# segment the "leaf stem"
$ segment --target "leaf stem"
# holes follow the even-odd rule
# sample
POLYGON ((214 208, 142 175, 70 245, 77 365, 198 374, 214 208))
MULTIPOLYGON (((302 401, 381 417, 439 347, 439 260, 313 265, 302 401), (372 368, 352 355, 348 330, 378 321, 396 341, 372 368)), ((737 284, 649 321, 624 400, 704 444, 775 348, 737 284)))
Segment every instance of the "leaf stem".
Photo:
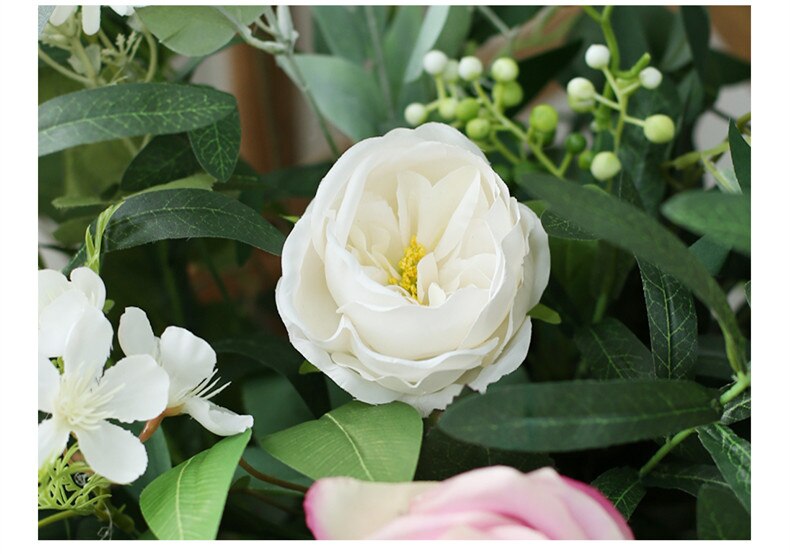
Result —
POLYGON ((74 80, 88 87, 93 86, 92 82, 88 79, 66 68, 58 63, 47 54, 39 46, 38 53, 39 58, 56 71, 70 79, 74 80))
POLYGON ((38 528, 40 529, 54 523, 74 517, 81 515, 79 512, 72 510, 68 510, 66 511, 62 511, 39 520, 38 523, 38 528))
POLYGON ((506 51, 508 54, 512 53, 516 34, 515 29, 511 28, 488 6, 477 6, 478 11, 488 19, 491 24, 495 27, 507 42, 507 47, 506 51))
POLYGON ((155 40, 150 32, 147 28, 143 28, 143 34, 149 49, 149 60, 148 69, 144 79, 145 83, 151 82, 158 68, 158 48, 155 40))
POLYGON ((498 138, 495 133, 491 133, 490 138, 496 150, 500 152, 506 159, 515 165, 519 163, 520 161, 517 156, 512 153, 498 138))
POLYGON ((289 482, 263 473, 254 468, 242 457, 239 462, 239 466, 256 479, 287 489, 303 493, 307 492, 308 488, 298 484, 289 482))

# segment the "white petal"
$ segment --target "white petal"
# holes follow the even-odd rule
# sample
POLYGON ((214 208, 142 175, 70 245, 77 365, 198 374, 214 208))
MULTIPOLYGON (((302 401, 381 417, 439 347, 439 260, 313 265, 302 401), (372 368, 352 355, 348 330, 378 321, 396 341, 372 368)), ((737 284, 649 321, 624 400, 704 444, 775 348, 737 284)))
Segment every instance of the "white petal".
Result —
POLYGON ((147 354, 158 359, 158 354, 157 339, 154 334, 149 321, 144 311, 136 307, 127 307, 122 315, 120 319, 118 330, 118 340, 122 350, 128 356, 139 354, 147 354))
POLYGON ((57 419, 51 418, 41 422, 38 427, 38 460, 39 468, 52 460, 61 454, 67 445, 70 430, 57 419))
POLYGON ((305 497, 304 504, 307 525, 317 540, 343 540, 364 539, 401 515, 407 512, 411 501, 418 495, 439 485, 434 482, 384 483, 366 482, 346 477, 333 477, 318 480, 308 491, 305 497))
POLYGON ((239 415, 202 398, 196 397, 192 397, 184 403, 183 412, 190 415, 204 427, 212 433, 222 436, 228 436, 238 434, 253 426, 253 417, 248 415, 239 415))
POLYGON ((70 275, 70 279, 75 288, 83 292, 91 305, 100 310, 103 310, 106 298, 106 291, 104 283, 100 276, 90 269, 85 267, 81 267, 73 270, 70 275))
POLYGON ((42 310, 62 294, 70 289, 70 284, 64 275, 60 272, 49 269, 45 269, 38 272, 38 310, 40 315, 42 310))
POLYGON ((122 16, 131 16, 134 12, 134 7, 127 5, 110 5, 109 7, 119 15, 122 16))
POLYGON ((155 418, 165 410, 168 397, 169 379, 166 373, 151 356, 143 354, 126 357, 111 367, 105 371, 100 383, 103 392, 118 391, 106 406, 111 412, 110 417, 124 422, 141 421, 155 418))
POLYGON ((73 328, 69 335, 63 355, 64 373, 70 375, 98 378, 109 355, 112 343, 113 331, 111 324, 99 310, 88 308, 73 328))
POLYGON ((57 395, 59 389, 61 376, 53 364, 45 357, 39 354, 38 385, 38 410, 49 413, 53 412, 54 401, 57 395))
POLYGON ((88 35, 93 35, 97 33, 100 27, 100 6, 96 5, 88 6, 90 5, 81 5, 82 15, 82 21, 83 31, 88 35))
POLYGON ((456 129, 448 125, 434 122, 430 122, 422 125, 415 129, 413 133, 421 139, 427 141, 436 141, 445 144, 449 144, 465 150, 485 160, 487 159, 480 149, 467 137, 456 129))
POLYGON ((38 329, 39 351, 48 358, 62 357, 66 348, 66 342, 73 328, 82 316, 86 309, 91 309, 81 291, 76 290, 72 288, 61 294, 40 311, 38 321, 38 329))
POLYGON ((77 8, 76 4, 75 6, 56 6, 49 19, 50 23, 57 26, 63 24, 68 18, 77 8))
POLYGON ((171 326, 166 329, 160 338, 160 363, 170 378, 170 389, 168 405, 172 407, 181 403, 181 396, 211 376, 216 364, 216 353, 206 341, 196 336, 186 329, 171 326))
POLYGON ((538 303, 548 283, 550 270, 550 253, 547 234, 542 226, 541 221, 533 211, 523 204, 518 205, 524 223, 529 226, 528 245, 529 243, 528 262, 531 267, 532 274, 534 279, 532 289, 531 300, 528 310, 535 306, 534 305, 538 303))
POLYGON ((496 361, 490 365, 482 369, 478 376, 467 385, 477 392, 485 392, 488 385, 497 381, 502 377, 514 371, 519 367, 526 357, 531 338, 531 333, 532 327, 530 318, 526 318, 519 329, 514 335, 496 361))
POLYGON ((113 482, 120 484, 130 483, 144 473, 147 465, 147 456, 145 448, 138 438, 130 432, 117 426, 101 420, 94 429, 76 429, 75 433, 81 450, 87 463, 95 472, 113 482))

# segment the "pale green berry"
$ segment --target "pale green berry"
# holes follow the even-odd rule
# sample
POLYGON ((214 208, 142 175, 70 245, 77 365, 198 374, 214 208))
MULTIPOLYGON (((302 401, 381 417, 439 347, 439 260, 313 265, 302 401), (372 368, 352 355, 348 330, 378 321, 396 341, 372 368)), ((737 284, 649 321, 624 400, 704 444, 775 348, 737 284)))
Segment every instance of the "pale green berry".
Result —
POLYGON ((647 89, 654 89, 661 85, 662 79, 662 73, 657 69, 653 67, 648 67, 639 72, 639 81, 642 86, 647 89))
POLYGON ((585 61, 588 66, 594 69, 602 70, 608 66, 611 55, 609 50, 606 46, 599 44, 592 44, 587 50, 585 54, 585 61))
POLYGON ((609 151, 599 153, 593 158, 590 169, 593 176, 600 181, 605 181, 615 176, 621 171, 622 167, 621 163, 615 154, 609 151))
POLYGON ((534 108, 530 114, 529 121, 531 127, 540 132, 547 134, 552 132, 556 129, 558 122, 558 114, 555 108, 548 104, 540 104, 534 108))
POLYGON ((566 88, 568 96, 579 101, 585 102, 593 99, 596 91, 592 82, 586 78, 580 77, 576 77, 569 81, 566 88))
POLYGON ((585 100, 581 100, 574 96, 568 96, 568 104, 571 109, 575 112, 580 113, 584 113, 592 111, 595 107, 595 99, 585 100))
POLYGON ((658 114, 648 117, 645 121, 643 129, 645 137, 651 142, 660 144, 668 142, 672 140, 675 134, 675 126, 673 122, 668 116, 662 114, 658 114))
POLYGON ((515 80, 519 72, 518 64, 511 57, 503 57, 496 60, 491 67, 491 75, 493 79, 499 82, 509 82, 515 80))
POLYGON ((440 101, 438 109, 439 113, 443 119, 447 120, 451 120, 455 118, 458 104, 457 100, 453 98, 446 98, 440 101))
POLYGON ((467 81, 473 81, 479 79, 483 72, 483 65, 480 59, 474 56, 465 56, 460 61, 458 71, 461 78, 467 81))
POLYGON ((445 67, 444 71, 442 75, 444 79, 447 83, 456 83, 459 79, 459 74, 458 70, 459 66, 459 61, 451 59, 447 63, 445 67))
POLYGON ((472 140, 483 140, 489 135, 491 127, 490 120, 480 118, 476 118, 469 121, 466 125, 466 133, 472 140))
POLYGON ((425 122, 428 114, 427 108, 422 103, 412 103, 405 108, 404 117, 408 124, 412 126, 417 126, 425 122))
POLYGON ((506 107, 512 107, 520 104, 523 99, 523 90, 520 84, 514 80, 509 82, 499 82, 494 85, 493 92, 495 98, 500 98, 502 103, 506 107))
POLYGON ((425 54, 423 61, 423 67, 428 74, 436 76, 440 74, 444 71, 448 61, 447 55, 438 50, 432 50, 425 54))
POLYGON ((579 156, 577 162, 579 168, 586 171, 590 169, 591 167, 594 156, 592 151, 588 150, 584 150, 579 156))
POLYGON ((479 103, 473 98, 465 98, 459 102, 456 111, 456 117, 463 122, 468 121, 476 117, 480 109, 479 103))

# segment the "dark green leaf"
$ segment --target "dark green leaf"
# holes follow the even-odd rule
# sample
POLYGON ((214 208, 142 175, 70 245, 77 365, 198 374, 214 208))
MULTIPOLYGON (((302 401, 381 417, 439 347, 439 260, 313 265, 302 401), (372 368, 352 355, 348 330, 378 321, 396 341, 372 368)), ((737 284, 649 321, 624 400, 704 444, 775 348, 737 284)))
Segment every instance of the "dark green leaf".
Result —
POLYGON ((710 50, 710 21, 706 8, 702 6, 681 6, 681 16, 686 36, 691 52, 692 60, 698 76, 702 79, 707 97, 713 99, 718 88, 718 76, 715 71, 715 65, 708 64, 708 54, 710 50))
POLYGON ((750 253, 751 232, 751 202, 749 194, 732 194, 715 191, 688 191, 674 196, 662 206, 662 213, 672 222, 700 235, 706 235, 723 246, 731 248, 747 255, 750 253))
POLYGON ((590 364, 591 375, 596 378, 603 379, 621 378, 626 379, 654 378, 656 375, 650 353, 641 341, 624 325, 618 320, 611 318, 607 318, 589 327, 580 329, 575 335, 574 339, 583 356, 590 364))
POLYGON ((694 496, 698 495, 700 487, 707 484, 727 486, 719 471, 715 466, 706 464, 672 463, 664 462, 657 466, 643 478, 643 482, 647 487, 652 487, 681 490, 694 496))
POLYGON ((397 106, 399 97, 406 69, 413 46, 416 42, 423 16, 423 9, 419 6, 407 6, 401 5, 396 8, 395 16, 384 37, 383 44, 383 53, 393 98, 397 106))
POLYGON ((607 497, 627 521, 629 519, 644 496, 646 491, 640 480, 638 472, 631 467, 617 467, 609 470, 597 477, 591 484, 607 497))
POLYGON ((560 324, 562 320, 559 314, 554 310, 544 305, 539 303, 530 310, 527 315, 532 318, 538 320, 554 325, 560 324))
POLYGON ((236 103, 234 96, 203 86, 181 85, 162 83, 131 83, 84 90, 59 96, 40 105, 38 111, 39 151, 40 156, 75 146, 125 137, 132 137, 147 134, 166 134, 192 130, 208 125, 222 118, 235 109, 236 103))
POLYGON ((524 91, 524 98, 522 106, 532 99, 554 78, 563 70, 578 53, 582 45, 581 41, 576 41, 519 61, 519 75, 517 79, 524 91))
POLYGON ((709 63, 713 64, 719 77, 719 84, 722 86, 731 85, 750 80, 751 76, 751 67, 749 62, 740 59, 732 56, 725 52, 713 49, 709 50, 709 63))
POLYGON ((724 407, 724 411, 721 420, 721 424, 728 425, 751 417, 751 391, 747 390, 736 398, 727 403, 724 407))
POLYGON ((640 267, 650 332, 652 355, 656 374, 659 378, 682 379, 687 378, 692 372, 697 357, 697 317, 693 298, 690 292, 674 278, 668 275, 652 264, 638 260, 640 267))
POLYGON ((751 447, 749 442, 739 437, 729 428, 719 424, 713 424, 696 429, 703 445, 709 452, 721 473, 745 509, 750 512, 751 496, 751 447))
POLYGON ((751 307, 751 281, 747 281, 744 286, 744 290, 746 297, 747 302, 751 307))
POLYGON ((143 490, 140 496, 140 508, 145 520, 159 540, 214 539, 218 530, 228 490, 236 467, 251 434, 249 430, 241 434, 225 438, 210 449, 200 453, 158 477, 143 490))
POLYGON ((447 21, 451 7, 446 5, 433 5, 428 7, 425 13, 420 31, 413 45, 406 68, 404 78, 404 82, 410 82, 415 80, 419 77, 423 70, 422 64, 424 55, 433 48, 441 33, 447 21))
MULTIPOLYGON (((244 452, 243 459, 254 469, 272 477, 308 488, 314 482, 310 478, 296 471, 274 458, 260 447, 248 446, 244 452)), ((270 483, 253 478, 249 482, 248 488, 267 492, 274 495, 302 497, 304 495, 297 491, 286 489, 270 483)), ((237 467, 234 477, 234 482, 249 475, 243 468, 237 467)))
POLYGON ((279 460, 300 472, 314 479, 332 476, 348 476, 363 480, 389 482, 409 481, 413 478, 417 464, 422 436, 422 421, 416 410, 410 406, 397 402, 376 406, 371 406, 355 401, 325 414, 318 420, 307 422, 269 436, 260 441, 262 448, 279 460))
POLYGON ((732 491, 724 487, 706 484, 700 488, 697 506, 697 538, 701 540, 749 540, 751 536, 751 521, 750 516, 739 503, 732 491))
POLYGON ((583 231, 567 220, 561 217, 549 210, 545 210, 541 216, 541 222, 545 231, 550 235, 555 237, 573 240, 595 240, 595 237, 583 231))
POLYGON ((718 420, 720 413, 714 401, 718 394, 691 382, 646 380, 612 380, 533 383, 503 387, 480 396, 467 397, 452 404, 440 420, 440 429, 458 440, 489 447, 530 452, 556 452, 588 449, 632 442, 669 434, 691 427, 718 420))
POLYGON ((725 340, 719 335, 700 335, 698 338, 698 348, 697 361, 695 365, 695 373, 698 375, 718 379, 724 381, 731 381, 733 377, 733 371, 728 361, 725 348, 725 340))
POLYGON ((697 257, 712 276, 718 275, 726 260, 729 253, 729 249, 722 246, 705 234, 688 248, 697 257))
POLYGON ((730 120, 728 136, 735 174, 742 191, 746 192, 750 191, 751 173, 751 147, 745 140, 733 122, 730 120))
POLYGON ((256 438, 261 438, 265 436, 313 419, 313 415, 305 402, 287 379, 279 375, 274 374, 253 379, 243 384, 242 395, 245 411, 254 417, 253 433, 256 438))
POLYGON ((241 131, 239 113, 235 110, 225 117, 208 126, 188 132, 190 142, 196 158, 205 171, 221 182, 227 181, 233 174, 239 155, 241 140, 241 131))
POLYGON ((184 178, 195 173, 200 170, 200 166, 193 153, 188 138, 182 134, 155 136, 136 156, 129 165, 123 175, 121 182, 121 190, 133 192, 140 191, 152 186, 167 183, 184 178))

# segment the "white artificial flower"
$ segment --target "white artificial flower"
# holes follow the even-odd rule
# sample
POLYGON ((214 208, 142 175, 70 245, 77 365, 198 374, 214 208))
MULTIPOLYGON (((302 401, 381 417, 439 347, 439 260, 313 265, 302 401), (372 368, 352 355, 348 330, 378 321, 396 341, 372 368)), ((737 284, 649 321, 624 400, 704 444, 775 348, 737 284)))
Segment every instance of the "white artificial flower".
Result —
MULTIPOLYGON (((50 23, 57 26, 63 24, 79 7, 81 10, 83 31, 88 35, 93 35, 97 33, 100 27, 100 5, 73 5, 69 6, 56 6, 49 19, 50 23)), ((122 16, 131 16, 134 12, 134 7, 126 5, 118 5, 114 6, 108 6, 118 14, 122 16)))
POLYGON ((74 434, 87 464, 98 474, 115 483, 129 483, 143 474, 147 465, 147 456, 144 446, 134 434, 106 420, 113 419, 126 423, 151 419, 162 413, 167 400, 168 376, 150 355, 137 355, 124 358, 109 369, 103 370, 111 348, 113 332, 109 321, 99 311, 87 310, 80 318, 69 335, 63 357, 63 374, 59 373, 55 366, 44 356, 39 353, 38 410, 52 415, 39 424, 39 468, 56 457, 65 449, 70 434, 74 434))
POLYGON ((86 311, 93 310, 101 313, 106 299, 106 291, 102 279, 91 269, 83 267, 72 270, 69 281, 61 272, 48 269, 38 271, 38 326, 39 352, 47 358, 55 358, 63 355, 68 337, 73 327, 86 311))
POLYGON ((253 426, 253 418, 248 415, 239 415, 215 404, 209 400, 220 393, 230 382, 215 390, 218 380, 211 381, 216 374, 216 353, 207 342, 181 327, 167 326, 160 339, 155 336, 145 312, 135 307, 128 307, 121 317, 118 332, 118 338, 122 349, 127 356, 139 354, 150 354, 168 374, 170 381, 167 404, 167 415, 188 414, 213 433, 223 436, 238 434, 253 426))
POLYGON ((477 146, 451 126, 430 122, 415 129, 396 129, 383 136, 363 140, 347 150, 324 177, 311 203, 286 240, 282 255, 283 275, 276 288, 276 304, 294 346, 306 359, 359 400, 375 405, 399 400, 410 404, 424 415, 447 406, 466 385, 478 392, 520 366, 526 356, 531 336, 530 309, 537 304, 550 276, 548 239, 536 214, 515 200, 477 146))

